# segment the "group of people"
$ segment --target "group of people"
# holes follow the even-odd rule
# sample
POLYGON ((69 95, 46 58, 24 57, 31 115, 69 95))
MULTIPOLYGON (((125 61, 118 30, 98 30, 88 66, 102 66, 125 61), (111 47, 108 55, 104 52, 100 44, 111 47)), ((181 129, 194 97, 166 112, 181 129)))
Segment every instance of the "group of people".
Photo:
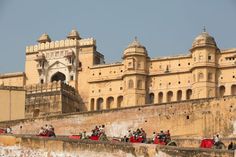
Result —
POLYGON ((46 123, 46 125, 41 127, 39 131, 39 134, 37 135, 42 136, 48 136, 50 137, 55 136, 53 137, 57 136, 55 134, 54 127, 51 125, 47 125, 46 123))
POLYGON ((92 129, 91 133, 92 131, 92 135, 90 136, 100 136, 101 134, 105 134, 105 130, 103 129, 105 129, 105 125, 100 125, 102 126, 96 126, 94 127, 96 128, 92 129))
POLYGON ((153 132, 152 141, 153 142, 156 140, 154 139, 158 139, 162 142, 169 143, 167 142, 171 141, 171 138, 170 131, 168 130, 165 132, 161 130, 159 133, 153 132))
POLYGON ((131 137, 133 137, 136 141, 138 138, 142 138, 142 142, 145 142, 146 141, 146 137, 147 135, 143 128, 138 128, 138 129, 133 131, 129 130, 128 131, 127 136, 126 134, 122 140, 124 142, 129 142, 131 137))

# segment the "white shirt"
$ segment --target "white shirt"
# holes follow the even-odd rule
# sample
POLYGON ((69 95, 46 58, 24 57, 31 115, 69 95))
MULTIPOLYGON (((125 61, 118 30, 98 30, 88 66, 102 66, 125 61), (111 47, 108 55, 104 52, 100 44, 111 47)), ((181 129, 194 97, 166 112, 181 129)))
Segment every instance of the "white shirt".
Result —
POLYGON ((7 128, 6 131, 7 133, 11 133, 11 128, 7 128))

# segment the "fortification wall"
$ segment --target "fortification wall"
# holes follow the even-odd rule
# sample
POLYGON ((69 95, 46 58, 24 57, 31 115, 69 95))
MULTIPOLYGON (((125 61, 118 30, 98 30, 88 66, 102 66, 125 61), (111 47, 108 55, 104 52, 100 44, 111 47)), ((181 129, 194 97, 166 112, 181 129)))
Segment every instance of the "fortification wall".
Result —
POLYGON ((171 103, 166 103, 159 105, 150 105, 117 109, 69 114, 51 116, 40 118, 11 121, 1 122, 0 126, 4 127, 7 125, 11 125, 15 133, 36 134, 41 126, 48 124, 52 124, 55 128, 56 134, 61 135, 77 134, 80 132, 85 131, 89 132, 93 129, 95 125, 106 125, 106 132, 108 136, 122 137, 127 134, 127 130, 131 129, 132 130, 139 128, 144 128, 146 131, 148 136, 151 137, 153 131, 165 130, 169 129, 172 135, 178 137, 211 137, 218 132, 223 137, 231 137, 236 135, 236 96, 228 96, 222 98, 202 99, 171 103))
MULTIPOLYGON (((55 139, 51 138, 47 139, 48 138, 28 137, 19 137, 5 136, 0 136, 0 143, 7 145, 12 145, 16 144, 20 145, 21 150, 20 152, 21 154, 25 149, 28 155, 36 154, 40 157, 40 152, 44 152, 44 156, 50 156, 53 154, 60 154, 64 156, 77 156, 78 154, 82 157, 92 156, 101 157, 105 156, 114 157, 120 156, 135 157, 173 157, 171 156, 192 157, 204 156, 211 157, 234 157, 234 151, 221 150, 207 149, 191 148, 187 148, 160 146, 148 144, 130 144, 109 142, 73 140, 64 138, 59 138, 55 139)), ((5 148, 2 152, 6 155, 12 155, 12 152, 5 148)))
POLYGON ((25 107, 26 113, 26 118, 44 116, 48 115, 59 114, 78 111, 79 107, 80 99, 78 94, 74 89, 74 88, 70 86, 59 81, 60 82, 54 82, 46 84, 38 84, 26 86, 26 103, 25 107))

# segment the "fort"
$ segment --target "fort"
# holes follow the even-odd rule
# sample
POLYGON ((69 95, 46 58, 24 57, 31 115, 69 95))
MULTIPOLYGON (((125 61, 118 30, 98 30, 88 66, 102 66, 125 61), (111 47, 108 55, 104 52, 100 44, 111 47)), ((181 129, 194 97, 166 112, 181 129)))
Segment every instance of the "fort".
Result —
MULTIPOLYGON (((11 126, 15 134, 37 134, 39 127, 48 124, 53 124, 57 135, 69 135, 84 131, 89 131, 96 125, 105 125, 107 136, 123 137, 129 129, 144 128, 150 138, 153 131, 170 130, 173 137, 177 139, 186 138, 193 139, 210 138, 217 133, 223 137, 235 140, 236 130, 236 78, 235 65, 236 52, 235 48, 224 50, 219 49, 214 38, 204 31, 194 39, 188 54, 178 56, 158 58, 150 58, 145 47, 135 38, 123 52, 122 61, 111 64, 105 64, 103 54, 97 51, 96 39, 91 38, 83 39, 76 30, 72 30, 65 40, 52 41, 48 34, 43 34, 38 40, 38 44, 26 47, 25 71, 16 73, 0 74, 0 83, 1 108, 0 115, 4 115, 0 119, 0 127, 11 126)), ((189 146, 195 146, 187 142, 189 146)))

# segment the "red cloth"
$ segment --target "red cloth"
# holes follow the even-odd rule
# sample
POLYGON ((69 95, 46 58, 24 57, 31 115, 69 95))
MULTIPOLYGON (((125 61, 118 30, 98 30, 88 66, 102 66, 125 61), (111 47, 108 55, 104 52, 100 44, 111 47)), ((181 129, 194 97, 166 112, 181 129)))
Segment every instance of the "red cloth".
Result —
POLYGON ((203 139, 201 142, 200 148, 212 148, 214 144, 214 140, 212 139, 203 139))
POLYGON ((81 136, 79 135, 72 135, 68 137, 71 139, 81 139, 81 136))
POLYGON ((130 142, 133 143, 140 143, 144 140, 143 139, 141 136, 137 137, 137 138, 136 140, 134 136, 131 136, 130 138, 130 142))
POLYGON ((99 140, 99 136, 91 136, 90 139, 93 140, 97 140, 95 141, 99 140))
POLYGON ((0 129, 0 134, 4 134, 5 132, 5 130, 4 129, 0 129))
POLYGON ((167 144, 162 140, 161 140, 156 137, 154 141, 154 144, 165 145, 167 144))

